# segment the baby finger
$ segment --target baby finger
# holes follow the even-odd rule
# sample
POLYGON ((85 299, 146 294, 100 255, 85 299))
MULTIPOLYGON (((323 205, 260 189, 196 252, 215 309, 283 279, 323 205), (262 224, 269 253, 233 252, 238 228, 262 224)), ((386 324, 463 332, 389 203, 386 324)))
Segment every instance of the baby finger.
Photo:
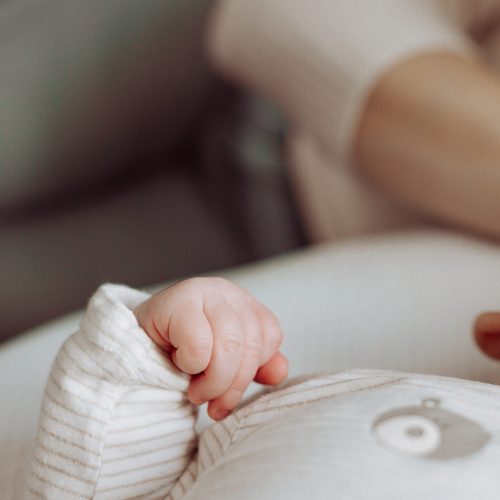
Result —
POLYGON ((199 404, 217 397, 224 393, 231 385, 239 370, 244 344, 243 328, 238 317, 232 308, 225 301, 219 301, 211 304, 205 304, 205 313, 213 333, 213 351, 209 364, 204 373, 193 378, 188 391, 189 398, 194 404, 199 404))

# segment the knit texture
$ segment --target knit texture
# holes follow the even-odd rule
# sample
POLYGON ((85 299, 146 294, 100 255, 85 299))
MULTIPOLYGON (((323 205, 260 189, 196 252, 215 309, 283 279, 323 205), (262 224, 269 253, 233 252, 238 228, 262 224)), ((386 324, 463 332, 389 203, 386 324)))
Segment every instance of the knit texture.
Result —
POLYGON ((47 385, 41 411, 37 440, 28 487, 31 494, 48 498, 121 498, 149 495, 157 496, 168 493, 179 476, 186 468, 196 444, 194 428, 195 410, 186 398, 188 378, 174 367, 168 358, 150 339, 138 325, 131 309, 147 298, 145 294, 120 286, 106 285, 101 288, 90 301, 79 332, 70 337, 63 345, 54 363, 47 385))

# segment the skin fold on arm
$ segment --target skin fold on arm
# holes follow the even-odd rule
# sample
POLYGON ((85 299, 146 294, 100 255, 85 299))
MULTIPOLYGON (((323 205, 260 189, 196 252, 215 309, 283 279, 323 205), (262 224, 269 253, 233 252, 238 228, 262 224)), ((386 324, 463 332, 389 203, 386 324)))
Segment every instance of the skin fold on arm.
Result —
POLYGON ((415 57, 400 64, 382 79, 370 96, 361 119, 354 147, 354 152, 358 169, 375 184, 393 197, 441 221, 498 238, 500 234, 500 76, 480 60, 469 59, 446 53, 432 53, 415 57))

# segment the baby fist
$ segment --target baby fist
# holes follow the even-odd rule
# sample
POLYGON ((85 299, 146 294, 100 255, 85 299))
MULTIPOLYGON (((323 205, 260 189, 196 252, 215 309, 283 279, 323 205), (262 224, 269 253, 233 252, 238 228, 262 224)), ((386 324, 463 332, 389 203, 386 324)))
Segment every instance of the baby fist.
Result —
POLYGON ((188 392, 189 399, 197 405, 209 401, 208 414, 217 421, 223 418, 239 404, 244 392, 252 380, 270 385, 282 382, 287 377, 288 361, 279 351, 283 336, 279 323, 275 316, 249 293, 236 285, 222 278, 192 278, 176 284, 154 295, 134 310, 139 324, 158 346, 169 352, 175 365, 181 370, 193 375, 188 392))

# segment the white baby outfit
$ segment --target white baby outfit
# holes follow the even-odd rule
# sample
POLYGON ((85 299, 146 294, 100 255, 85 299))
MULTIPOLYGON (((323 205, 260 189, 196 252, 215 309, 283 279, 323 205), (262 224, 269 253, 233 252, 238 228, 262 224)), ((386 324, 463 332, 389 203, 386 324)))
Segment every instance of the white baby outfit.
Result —
POLYGON ((194 429, 195 411, 184 395, 188 385, 187 377, 175 369, 169 360, 156 346, 139 326, 131 309, 149 297, 141 292, 118 286, 104 286, 91 300, 78 333, 70 337, 62 346, 50 374, 41 411, 37 444, 29 486, 33 494, 41 493, 48 497, 73 498, 123 498, 146 493, 168 491, 187 466, 196 444, 194 429))
POLYGON ((131 309, 147 298, 146 294, 119 285, 104 285, 91 300, 78 332, 65 341, 53 365, 42 404, 36 446, 27 484, 27 498, 93 498, 250 499, 258 498, 373 499, 469 498, 480 490, 482 500, 498 498, 500 487, 496 466, 500 458, 500 425, 498 417, 500 389, 491 385, 438 377, 409 375, 395 372, 360 370, 312 377, 263 396, 204 430, 198 442, 194 429, 196 411, 186 398, 187 380, 139 326, 131 309))

